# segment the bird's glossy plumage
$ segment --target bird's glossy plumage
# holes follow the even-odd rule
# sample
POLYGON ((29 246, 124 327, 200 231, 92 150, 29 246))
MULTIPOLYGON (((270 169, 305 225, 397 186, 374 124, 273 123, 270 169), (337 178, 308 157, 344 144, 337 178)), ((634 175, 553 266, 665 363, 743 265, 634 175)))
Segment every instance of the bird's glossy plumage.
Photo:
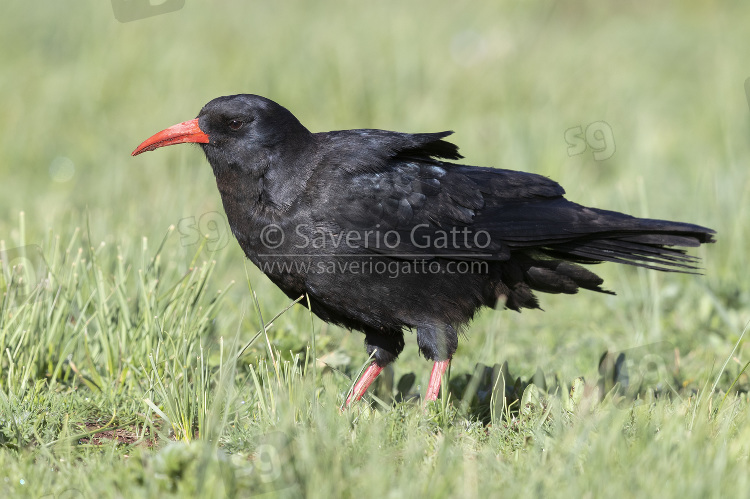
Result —
POLYGON ((411 134, 377 130, 350 130, 311 134, 288 110, 263 97, 248 94, 216 98, 202 109, 196 123, 210 139, 201 145, 214 171, 229 223, 246 255, 290 297, 308 294, 313 312, 326 321, 364 332, 368 350, 381 367, 394 360, 404 347, 403 331, 416 330, 419 349, 431 361, 449 361, 457 348, 458 332, 481 307, 538 308, 539 304, 534 292, 575 294, 581 288, 605 293, 601 278, 581 265, 608 261, 667 271, 694 272, 698 260, 679 249, 713 241, 711 229, 685 223, 636 218, 620 213, 585 207, 564 199, 565 189, 549 178, 525 172, 461 165, 449 161, 462 159, 455 145, 445 140, 451 132, 411 134), (265 239, 269 227, 284 235, 283 241, 265 239), (458 265, 473 266, 473 272, 455 272, 458 265))

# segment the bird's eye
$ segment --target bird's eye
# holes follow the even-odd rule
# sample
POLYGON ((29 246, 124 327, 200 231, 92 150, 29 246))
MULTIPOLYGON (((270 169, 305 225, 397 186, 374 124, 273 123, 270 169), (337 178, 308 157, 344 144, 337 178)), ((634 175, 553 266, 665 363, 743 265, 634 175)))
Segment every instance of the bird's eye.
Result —
POLYGON ((239 130, 244 125, 244 121, 236 119, 234 119, 229 121, 228 126, 233 130, 239 130))

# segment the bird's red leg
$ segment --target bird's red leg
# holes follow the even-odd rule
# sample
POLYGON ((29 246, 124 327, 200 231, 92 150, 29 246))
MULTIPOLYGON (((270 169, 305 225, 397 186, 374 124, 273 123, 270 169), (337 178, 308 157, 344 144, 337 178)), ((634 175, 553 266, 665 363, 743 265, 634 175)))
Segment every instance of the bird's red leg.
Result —
POLYGON ((351 393, 346 401, 346 406, 349 406, 352 401, 359 400, 383 369, 384 368, 379 366, 375 363, 371 363, 365 371, 355 385, 351 393))
POLYGON ((433 401, 437 399, 440 389, 442 377, 450 363, 450 360, 446 360, 442 361, 436 361, 431 372, 430 378, 425 399, 425 401, 433 401))

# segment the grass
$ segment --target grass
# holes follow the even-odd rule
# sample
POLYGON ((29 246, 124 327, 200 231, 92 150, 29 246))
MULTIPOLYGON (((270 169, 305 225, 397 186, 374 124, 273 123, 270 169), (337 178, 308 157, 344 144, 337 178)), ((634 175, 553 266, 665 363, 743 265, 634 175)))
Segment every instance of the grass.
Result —
POLYGON ((233 3, 220 7, 188 2, 180 11, 123 24, 116 22, 108 2, 31 8, 12 2, 0 22, 0 86, 4 119, 0 123, 0 252, 6 261, 0 280, 0 492, 7 497, 246 496, 253 493, 287 496, 582 496, 627 495, 717 497, 746 495, 750 434, 746 329, 750 314, 747 247, 750 129, 744 85, 749 51, 742 35, 748 7, 737 4, 720 12, 701 6, 638 7, 534 2, 524 4, 378 3, 365 10, 355 3, 233 3), (345 412, 338 410, 366 358, 361 335, 329 326, 295 305, 244 259, 227 226, 210 169, 197 148, 177 147, 130 159, 129 152, 151 133, 194 116, 215 95, 256 92, 288 106, 311 130, 370 127, 411 131, 453 130, 468 163, 535 171, 560 181, 573 201, 639 215, 695 222, 718 230, 718 243, 695 251, 704 261, 704 276, 666 275, 608 265, 595 269, 618 295, 541 296, 545 312, 484 311, 462 339, 442 399, 424 409, 414 397, 425 389, 430 370, 409 334, 403 355, 364 402, 345 412), (615 147, 611 157, 597 162, 591 148, 569 157, 565 130, 605 121, 615 147))

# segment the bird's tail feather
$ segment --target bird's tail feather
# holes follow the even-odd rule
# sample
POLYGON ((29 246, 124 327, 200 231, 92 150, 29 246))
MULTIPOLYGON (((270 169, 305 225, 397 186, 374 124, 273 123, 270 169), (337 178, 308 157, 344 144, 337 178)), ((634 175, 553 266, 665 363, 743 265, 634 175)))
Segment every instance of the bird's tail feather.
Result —
POLYGON ((639 220, 643 225, 635 231, 627 231, 604 234, 593 234, 587 237, 552 245, 544 251, 551 256, 562 258, 578 257, 582 263, 614 262, 667 272, 698 273, 700 258, 687 254, 681 247, 696 247, 703 243, 713 243, 713 230, 689 224, 651 220, 639 220))
MULTIPOLYGON (((542 252, 528 252, 521 255, 517 255, 512 261, 500 263, 503 269, 502 281, 508 286, 501 293, 505 299, 504 304, 507 308, 518 311, 524 308, 539 308, 539 302, 533 291, 555 294, 576 294, 579 288, 610 294, 615 294, 601 287, 603 281, 598 275, 566 257, 568 261, 557 259, 542 252)), ((578 263, 592 263, 586 259, 578 263)))
POLYGON ((523 277, 513 279, 513 272, 506 269, 504 277, 513 290, 507 298, 506 306, 511 309, 538 308, 538 302, 532 291, 573 294, 581 288, 604 293, 615 294, 601 287, 603 280, 593 272, 580 265, 613 262, 662 271, 697 274, 700 270, 698 257, 687 254, 681 247, 695 247, 701 244, 714 242, 712 230, 695 225, 647 219, 632 219, 638 223, 632 226, 594 232, 565 241, 556 240, 540 247, 521 250, 512 259, 515 267, 523 277))

